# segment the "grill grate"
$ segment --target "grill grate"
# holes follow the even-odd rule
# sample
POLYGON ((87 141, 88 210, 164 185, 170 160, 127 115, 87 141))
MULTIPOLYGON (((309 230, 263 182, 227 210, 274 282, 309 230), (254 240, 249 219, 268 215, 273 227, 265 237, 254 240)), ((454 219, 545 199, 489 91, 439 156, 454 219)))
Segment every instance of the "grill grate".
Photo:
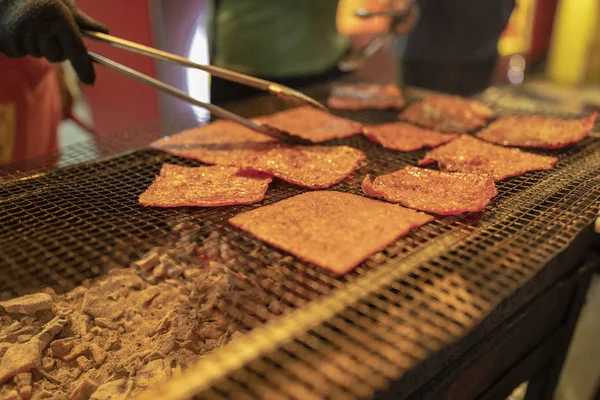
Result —
MULTIPOLYGON (((600 141, 591 138, 557 155, 561 158, 553 171, 533 172, 498 184, 499 194, 484 213, 440 218, 403 238, 341 278, 293 258, 228 225, 229 217, 258 205, 225 207, 216 209, 154 209, 138 206, 137 197, 146 189, 165 162, 187 165, 199 164, 150 150, 136 150, 108 159, 71 166, 24 179, 19 172, 9 172, 0 184, 0 292, 4 298, 24 294, 49 286, 62 293, 86 280, 103 274, 112 267, 127 266, 157 244, 177 248, 179 235, 172 227, 186 221, 205 250, 220 249, 215 258, 247 279, 239 285, 246 285, 279 302, 280 310, 267 309, 262 302, 232 305, 240 314, 227 314, 253 330, 158 389, 201 394, 208 398, 259 397, 271 394, 305 397, 351 398, 369 396, 437 350, 464 335, 498 304, 542 269, 595 219, 600 195, 600 141), (277 274, 271 274, 266 266, 278 265, 277 274), (266 278, 277 285, 264 283, 266 278)), ((368 155, 368 162, 354 176, 331 189, 360 194, 360 183, 366 172, 378 176, 419 160, 425 151, 404 154, 386 150, 360 136, 332 143, 358 147, 368 155)), ((250 116, 275 112, 284 107, 280 100, 260 98, 231 106, 240 114, 250 116)), ((261 205, 266 205, 302 192, 300 188, 278 181, 273 183, 261 205)), ((338 113, 370 124, 395 120, 395 112, 338 113)), ((136 141, 149 142, 165 131, 155 129, 136 134, 136 141)), ((311 95, 322 99, 328 89, 320 86, 311 95)))

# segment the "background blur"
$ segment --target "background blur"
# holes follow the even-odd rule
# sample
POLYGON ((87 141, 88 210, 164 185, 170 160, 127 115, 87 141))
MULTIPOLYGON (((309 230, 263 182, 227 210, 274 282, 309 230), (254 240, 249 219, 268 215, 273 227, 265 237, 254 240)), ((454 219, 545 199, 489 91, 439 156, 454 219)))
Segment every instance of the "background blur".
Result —
MULTIPOLYGON (((600 96, 594 87, 600 84, 600 26, 597 22, 600 0, 516 0, 517 6, 498 46, 500 56, 493 84, 527 85, 526 90, 551 102, 558 102, 576 110, 582 106, 600 106, 600 96)), ((131 0, 124 2, 113 0, 99 2, 95 0, 77 0, 77 4, 87 12, 110 26, 112 34, 188 57, 202 63, 209 63, 206 30, 207 0, 131 0)), ((96 127, 104 136, 132 128, 149 121, 164 120, 188 110, 188 105, 111 71, 100 67, 96 86, 85 90, 86 99, 94 117, 96 127)), ((205 101, 209 98, 209 82, 206 74, 160 63, 98 43, 90 43, 93 50, 178 87, 205 101)), ((370 59, 357 74, 367 79, 382 82, 397 82, 402 37, 389 42, 370 59)), ((362 0, 340 0, 340 8, 349 6, 362 0)), ((355 42, 364 41, 364 37, 356 37, 355 42)))

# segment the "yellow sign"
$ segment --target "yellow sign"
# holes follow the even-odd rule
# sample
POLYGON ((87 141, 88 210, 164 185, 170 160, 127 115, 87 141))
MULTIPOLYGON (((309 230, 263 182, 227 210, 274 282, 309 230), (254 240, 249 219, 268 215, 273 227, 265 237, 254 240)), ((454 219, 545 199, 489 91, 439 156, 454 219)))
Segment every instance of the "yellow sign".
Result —
POLYGON ((551 80, 558 83, 577 85, 585 81, 587 64, 593 48, 593 42, 598 12, 598 2, 594 0, 561 0, 557 8, 549 57, 547 71, 551 80))

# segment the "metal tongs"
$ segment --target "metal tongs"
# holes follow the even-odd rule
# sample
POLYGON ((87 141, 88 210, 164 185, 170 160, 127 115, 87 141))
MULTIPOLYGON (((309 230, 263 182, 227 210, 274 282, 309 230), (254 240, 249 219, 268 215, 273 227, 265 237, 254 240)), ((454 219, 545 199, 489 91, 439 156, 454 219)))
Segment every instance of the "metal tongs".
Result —
POLYGON ((370 42, 345 58, 338 63, 338 68, 345 72, 353 71, 358 69, 363 65, 365 61, 378 51, 384 44, 392 38, 398 25, 404 23, 413 17, 418 18, 419 12, 414 0, 407 0, 406 5, 403 10, 396 10, 392 9, 377 11, 370 11, 362 8, 355 10, 354 15, 362 19, 366 19, 376 17, 388 17, 392 20, 387 31, 374 37, 370 42))
MULTIPOLYGON (((326 110, 325 106, 308 96, 300 92, 279 84, 214 66, 199 64, 180 56, 106 34, 97 32, 86 31, 82 33, 90 39, 110 44, 116 47, 182 66, 201 70, 218 77, 262 90, 281 98, 295 103, 308 104, 316 108, 326 110)), ((215 105, 203 102, 192 97, 180 90, 163 82, 93 52, 88 52, 93 61, 97 63, 183 100, 193 105, 202 107, 210 111, 213 115, 236 122, 255 131, 275 138, 279 140, 285 140, 300 143, 307 142, 303 138, 280 131, 265 124, 259 124, 215 105)))

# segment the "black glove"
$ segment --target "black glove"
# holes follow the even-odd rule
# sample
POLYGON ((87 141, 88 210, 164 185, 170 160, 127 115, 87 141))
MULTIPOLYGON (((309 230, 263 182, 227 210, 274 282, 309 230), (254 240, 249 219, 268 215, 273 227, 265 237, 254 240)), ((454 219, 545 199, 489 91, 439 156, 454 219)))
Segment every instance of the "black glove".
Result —
POLYGON ((52 62, 61 62, 68 59, 82 82, 91 85, 95 80, 95 73, 92 61, 82 40, 81 31, 86 30, 108 33, 108 29, 103 25, 95 21, 75 7, 70 0, 0 0, 0 51, 9 57, 22 57, 26 56, 43 57, 52 62))

